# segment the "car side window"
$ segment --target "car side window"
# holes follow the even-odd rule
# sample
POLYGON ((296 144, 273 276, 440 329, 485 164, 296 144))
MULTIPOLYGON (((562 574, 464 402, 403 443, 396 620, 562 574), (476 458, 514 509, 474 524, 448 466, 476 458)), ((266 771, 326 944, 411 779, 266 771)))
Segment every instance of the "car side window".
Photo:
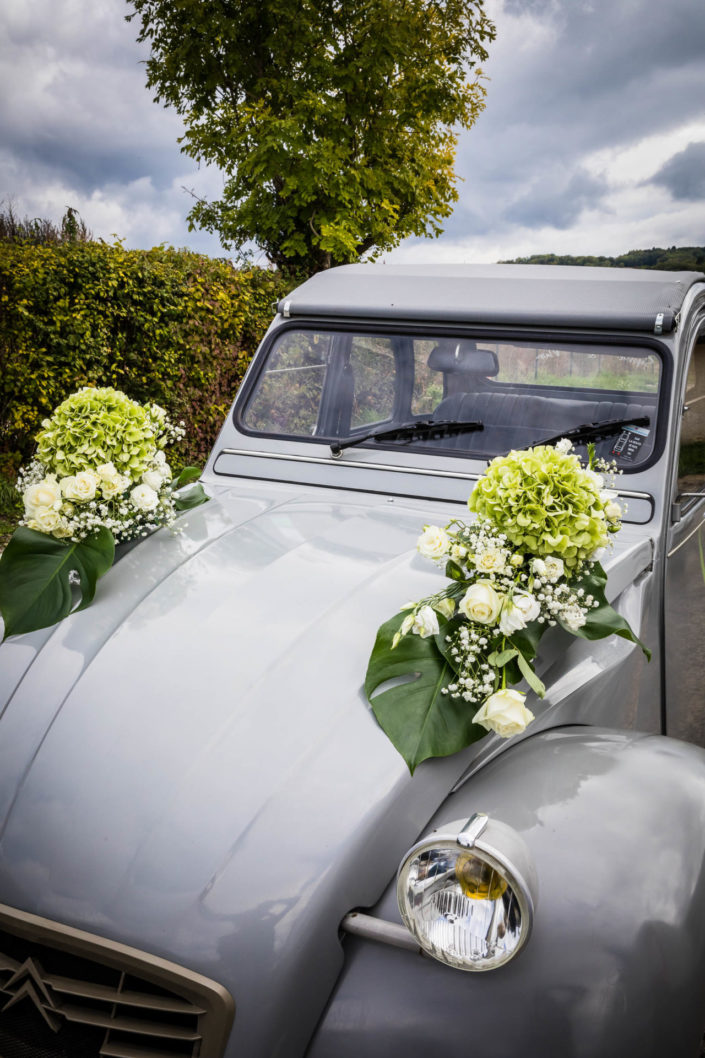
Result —
POLYGON ((685 392, 678 461, 678 493, 701 491, 705 489, 705 336, 701 335, 693 348, 688 368, 685 392))
POLYGON ((369 335, 355 335, 352 339, 350 349, 350 364, 354 384, 350 424, 351 429, 387 420, 392 417, 395 394, 396 370, 393 341, 389 338, 369 335))
POLYGON ((304 331, 289 331, 284 334, 269 359, 244 415, 245 425, 259 432, 292 435, 313 435, 316 430, 322 393, 328 367, 333 336, 304 331))

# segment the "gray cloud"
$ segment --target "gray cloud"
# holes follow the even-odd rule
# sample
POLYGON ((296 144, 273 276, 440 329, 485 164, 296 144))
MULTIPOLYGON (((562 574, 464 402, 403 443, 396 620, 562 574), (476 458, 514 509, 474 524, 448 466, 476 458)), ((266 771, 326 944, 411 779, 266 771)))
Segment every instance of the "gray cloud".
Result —
MULTIPOLYGON (((486 0, 487 12, 497 20, 498 34, 487 64, 487 107, 474 129, 461 135, 457 162, 460 200, 446 226, 447 239, 483 238, 545 228, 568 231, 586 209, 611 209, 607 180, 585 169, 585 156, 602 148, 622 147, 702 117, 705 79, 700 43, 705 35, 705 5, 699 0, 671 0, 665 5, 649 0, 486 0)), ((5 0, 0 20, 0 199, 13 195, 20 211, 62 210, 77 195, 96 234, 107 235, 101 224, 126 225, 129 245, 149 245, 162 239, 222 254, 215 236, 187 232, 184 218, 192 202, 180 185, 195 186, 200 194, 217 196, 221 178, 214 171, 201 171, 179 151, 177 140, 183 128, 177 115, 154 103, 145 85, 146 48, 136 44, 137 23, 125 24, 123 0, 5 0)), ((678 198, 689 198, 698 187, 697 156, 690 148, 670 160, 665 155, 655 181, 678 198)))
POLYGON ((507 220, 529 228, 546 227, 565 229, 571 226, 585 209, 596 206, 605 196, 607 189, 605 181, 593 177, 583 170, 578 170, 563 180, 550 170, 503 213, 507 220))
POLYGON ((650 182, 666 187, 675 199, 690 201, 705 200, 705 142, 694 142, 682 151, 674 155, 658 172, 650 182))
POLYGON ((489 1, 488 6, 496 15, 498 34, 487 64, 487 104, 475 127, 461 137, 458 154, 461 200, 445 230, 454 239, 479 233, 471 217, 482 217, 484 229, 504 234, 517 224, 533 229, 547 225, 562 229, 571 226, 585 208, 600 204, 610 212, 607 181, 584 171, 584 158, 595 151, 632 145, 644 138, 704 118, 705 72, 700 45, 705 36, 705 5, 695 0, 672 0, 666 6, 646 0, 526 0, 489 1))

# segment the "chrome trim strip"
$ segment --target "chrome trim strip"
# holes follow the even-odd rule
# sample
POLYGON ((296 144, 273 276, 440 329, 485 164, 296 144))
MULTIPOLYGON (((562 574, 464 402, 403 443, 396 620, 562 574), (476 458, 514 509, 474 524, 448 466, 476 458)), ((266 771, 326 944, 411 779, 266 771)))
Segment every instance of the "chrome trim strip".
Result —
POLYGON ((698 531, 702 529, 705 524, 705 511, 700 521, 692 530, 677 546, 667 553, 667 558, 671 557, 691 539, 698 531))
MULTIPOLYGON (((465 473, 400 466, 392 464, 383 464, 347 460, 333 457, 322 457, 277 453, 258 450, 224 448, 219 451, 215 463, 221 455, 241 455, 287 462, 298 462, 328 466, 343 466, 425 476, 447 478, 465 481, 478 481, 483 475, 472 473, 465 473)), ((617 489, 618 495, 633 499, 643 499, 653 504, 653 498, 649 493, 617 489)))
POLYGON ((420 955, 421 949, 418 943, 412 935, 404 926, 384 920, 359 912, 351 912, 344 917, 341 923, 341 929, 345 932, 365 938, 408 950, 420 955))
POLYGON ((391 464, 383 464, 336 459, 332 456, 328 458, 267 452, 257 450, 225 448, 219 451, 216 461, 222 455, 242 455, 283 461, 308 463, 335 467, 343 466, 425 476, 449 478, 466 481, 471 480, 478 481, 481 475, 477 474, 465 474, 457 472, 419 468, 404 467, 391 464))

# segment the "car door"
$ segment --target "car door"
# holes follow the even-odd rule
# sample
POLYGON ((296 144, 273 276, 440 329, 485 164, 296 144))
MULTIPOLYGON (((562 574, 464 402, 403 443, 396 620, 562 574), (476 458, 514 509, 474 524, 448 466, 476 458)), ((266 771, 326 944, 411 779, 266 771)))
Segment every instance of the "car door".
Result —
POLYGON ((682 392, 682 412, 677 457, 673 478, 673 495, 665 571, 664 622, 666 713, 667 734, 705 746, 705 324, 701 324, 699 332, 691 347, 682 392))

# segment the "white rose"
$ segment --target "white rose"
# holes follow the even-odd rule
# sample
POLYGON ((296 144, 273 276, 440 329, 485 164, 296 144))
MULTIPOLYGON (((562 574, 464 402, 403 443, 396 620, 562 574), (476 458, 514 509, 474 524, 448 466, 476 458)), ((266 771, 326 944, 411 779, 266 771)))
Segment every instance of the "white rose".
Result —
POLYGON ((587 469, 582 472, 587 478, 598 490, 602 490, 604 486, 604 480, 603 476, 592 470, 587 469))
POLYGON ((157 470, 147 470, 142 477, 142 482, 154 490, 158 492, 161 488, 163 484, 163 475, 157 470))
POLYGON ((467 555, 467 550, 464 546, 460 545, 453 545, 450 551, 451 557, 456 560, 460 560, 464 559, 467 555))
POLYGON ((97 487, 100 483, 100 479, 97 474, 91 471, 82 471, 73 476, 62 479, 61 484, 61 488, 64 496, 69 500, 76 502, 86 502, 92 500, 95 496, 97 487))
POLYGON ((426 638, 439 633, 439 626, 436 614, 430 606, 422 606, 414 617, 412 629, 413 633, 418 635, 422 638, 426 638))
POLYGON ((604 512, 606 517, 609 521, 614 522, 620 520, 622 516, 622 509, 619 503, 613 501, 607 503, 604 512))
POLYGON ((49 475, 41 481, 28 487, 25 491, 23 497, 26 513, 33 517, 35 509, 59 509, 62 501, 61 488, 54 475, 49 475))
POLYGON ((554 583, 564 575, 565 569, 563 560, 556 556, 547 556, 544 561, 544 574, 549 582, 554 583))
POLYGON ((484 624, 494 624, 502 607, 503 597, 498 595, 489 581, 478 581, 470 587, 459 604, 459 609, 469 620, 484 624))
POLYGON ((110 462, 96 466, 96 473, 102 481, 111 481, 120 475, 111 460, 110 462))
POLYGON ((500 631, 506 636, 510 636, 513 632, 523 629, 528 624, 539 616, 541 606, 534 596, 528 593, 515 592, 511 599, 506 600, 502 609, 499 622, 500 631))
POLYGON ((539 558, 532 559, 531 566, 532 572, 539 577, 545 577, 547 573, 546 565, 543 559, 539 558))
POLYGON ((559 452, 563 454, 567 454, 571 451, 573 446, 571 440, 567 438, 561 438, 555 445, 555 449, 559 452))
POLYGON ((506 555, 503 550, 495 547, 490 547, 474 555, 474 564, 479 571, 485 573, 500 573, 504 571, 506 567, 506 555))
POLYGON ((122 494, 126 490, 130 484, 130 478, 116 473, 116 477, 101 480, 101 494, 104 499, 111 499, 118 495, 122 494))
POLYGON ((455 610, 455 600, 448 598, 444 598, 437 601, 434 605, 434 609, 448 619, 452 618, 455 610))
POLYGON ((417 541, 417 549, 424 558, 436 559, 440 558, 448 552, 450 547, 450 541, 447 533, 443 528, 435 526, 425 526, 424 531, 417 541))
POLYGON ((141 484, 134 487, 130 493, 130 498, 132 505, 141 511, 147 512, 153 510, 158 504, 159 498, 156 491, 146 484, 141 484))
POLYGON ((496 732, 500 737, 506 738, 522 732, 534 718, 534 714, 524 706, 525 696, 522 692, 508 689, 503 689, 494 693, 485 701, 483 705, 473 718, 473 722, 479 724, 488 730, 496 732))
POLYGON ((45 533, 51 533, 62 525, 63 521, 59 512, 52 507, 37 507, 33 509, 31 520, 28 521, 28 527, 37 531, 45 533))
POLYGON ((605 554, 607 549, 604 547, 597 547, 588 557, 588 561, 593 562, 599 562, 603 558, 605 554))
POLYGON ((561 613, 561 619, 570 629, 574 631, 583 626, 586 622, 586 614, 576 603, 565 608, 561 613))

